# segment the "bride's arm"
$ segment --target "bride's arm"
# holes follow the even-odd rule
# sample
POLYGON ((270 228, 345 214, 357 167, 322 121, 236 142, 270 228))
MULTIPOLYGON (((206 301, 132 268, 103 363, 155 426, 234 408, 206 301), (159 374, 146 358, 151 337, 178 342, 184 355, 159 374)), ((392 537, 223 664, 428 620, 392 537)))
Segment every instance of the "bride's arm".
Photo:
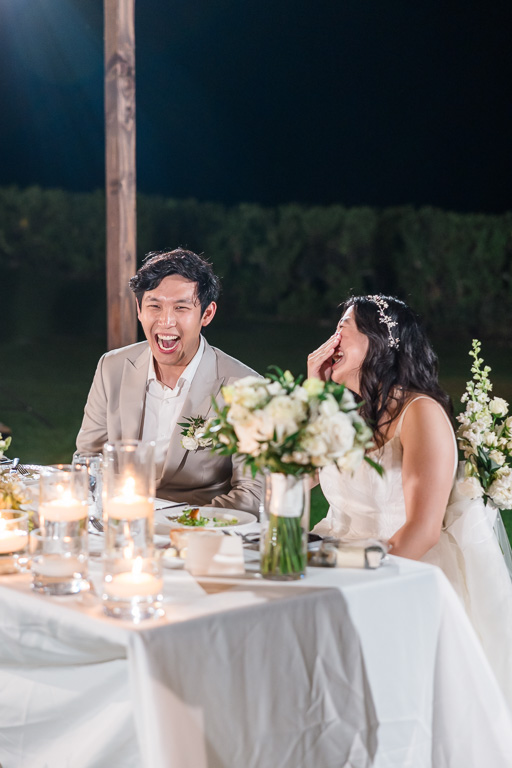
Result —
POLYGON ((402 480, 406 511, 406 523, 390 538, 391 553, 413 559, 420 559, 438 540, 453 481, 454 465, 454 440, 451 428, 440 407, 431 400, 419 399, 410 406, 405 415, 400 436, 403 449, 402 480))

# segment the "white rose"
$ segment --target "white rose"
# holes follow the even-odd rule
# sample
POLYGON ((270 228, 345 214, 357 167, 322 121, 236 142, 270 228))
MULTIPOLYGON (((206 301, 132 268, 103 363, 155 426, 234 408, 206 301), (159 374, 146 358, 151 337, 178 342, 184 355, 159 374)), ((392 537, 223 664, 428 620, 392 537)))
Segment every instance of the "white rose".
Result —
POLYGON ((309 398, 306 389, 302 386, 297 386, 292 392, 290 396, 294 399, 301 401, 303 403, 307 403, 309 398))
POLYGON ((504 454, 500 451, 496 450, 492 450, 491 452, 490 450, 489 456, 494 462, 500 466, 502 466, 505 462, 505 458, 504 454))
POLYGON ((299 450, 302 452, 306 452, 312 457, 321 457, 326 455, 328 449, 327 444, 321 434, 316 434, 309 432, 311 433, 306 433, 301 442, 299 450))
POLYGON ((267 387, 267 393, 273 397, 280 395, 286 395, 286 391, 278 381, 272 381, 267 387))
POLYGON ((507 429, 512 430, 512 416, 509 416, 505 421, 505 425, 507 429))
POLYGON ((338 458, 344 455, 353 448, 356 433, 350 417, 345 413, 338 411, 335 415, 323 420, 323 435, 328 447, 330 455, 334 458, 338 458))
POLYGON ((198 446, 198 441, 193 437, 188 436, 184 436, 182 439, 181 443, 183 448, 187 450, 196 450, 198 446))
POLYGON ((318 409, 321 416, 332 417, 339 413, 339 406, 336 400, 333 395, 329 393, 324 400, 319 403, 318 409))
POLYGON ((512 469, 505 467, 497 471, 497 475, 496 478, 490 486, 488 492, 495 504, 501 509, 512 509, 512 469))
POLYGON ((485 445, 489 447, 493 447, 497 445, 497 437, 495 433, 490 432, 485 435, 484 441, 485 445))
POLYGON ((253 409, 258 407, 264 403, 268 397, 268 387, 270 383, 269 379, 263 379, 253 376, 249 376, 238 380, 234 383, 231 390, 228 390, 228 394, 231 398, 230 402, 237 404, 249 409, 253 409))
POLYGON ((503 398, 495 397, 489 402, 489 408, 491 412, 495 415, 504 417, 508 412, 508 403, 503 398))
POLYGON ((276 434, 277 441, 280 442, 286 437, 298 431, 299 425, 306 417, 306 409, 304 404, 301 400, 296 400, 286 395, 279 395, 271 400, 262 410, 262 419, 266 422, 271 422, 276 434))
POLYGON ((468 498, 473 499, 480 498, 483 494, 483 490, 479 481, 476 477, 470 476, 461 481, 457 482, 457 487, 461 494, 468 498))
POLYGON ((346 454, 342 458, 337 459, 336 463, 339 469, 347 471, 353 471, 360 465, 363 460, 364 456, 364 449, 358 447, 353 449, 346 454))

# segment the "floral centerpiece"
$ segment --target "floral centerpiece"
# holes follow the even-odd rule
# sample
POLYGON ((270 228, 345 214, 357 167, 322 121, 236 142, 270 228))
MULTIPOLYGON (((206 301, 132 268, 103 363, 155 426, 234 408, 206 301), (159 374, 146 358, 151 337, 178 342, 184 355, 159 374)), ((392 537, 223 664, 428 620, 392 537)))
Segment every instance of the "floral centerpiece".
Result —
POLYGON ((0 472, 0 509, 18 510, 22 509, 23 505, 29 503, 30 499, 25 487, 19 476, 15 473, 10 473, 6 470, 0 472))
POLYGON ((489 378, 491 367, 483 365, 483 359, 479 357, 482 344, 477 340, 473 340, 470 355, 473 359, 472 369, 473 379, 467 383, 466 391, 460 400, 465 404, 465 410, 457 418, 461 425, 457 431, 458 441, 465 458, 465 478, 459 485, 459 489, 463 494, 472 498, 483 497, 484 503, 491 501, 500 509, 512 509, 512 416, 509 416, 509 405, 503 398, 489 396, 493 386, 489 378))
POLYGON ((0 432, 0 460, 3 456, 4 452, 5 451, 9 448, 11 441, 12 438, 10 436, 4 439, 2 439, 2 435, 0 432))
POLYGON ((305 572, 309 515, 309 478, 317 469, 334 464, 341 470, 354 470, 364 459, 380 470, 379 466, 364 454, 372 445, 372 432, 359 414, 352 393, 342 385, 313 379, 302 380, 276 368, 276 373, 263 378, 248 376, 221 390, 226 405, 222 409, 214 402, 217 415, 203 435, 213 441, 212 449, 220 454, 241 456, 254 476, 258 471, 265 474, 265 499, 261 541, 261 568, 263 576, 279 578, 297 578, 305 572))

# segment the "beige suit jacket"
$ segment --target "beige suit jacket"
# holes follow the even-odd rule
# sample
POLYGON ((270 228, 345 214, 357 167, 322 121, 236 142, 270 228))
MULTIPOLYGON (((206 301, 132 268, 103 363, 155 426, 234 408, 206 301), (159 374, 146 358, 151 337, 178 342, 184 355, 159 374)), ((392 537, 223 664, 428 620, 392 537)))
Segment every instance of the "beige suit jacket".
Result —
MULTIPOLYGON (((85 408, 83 422, 77 438, 77 449, 81 451, 101 451, 105 442, 121 439, 138 439, 141 435, 148 369, 151 352, 147 342, 142 342, 106 353, 99 361, 85 408)), ((195 451, 185 450, 181 444, 181 427, 177 424, 172 433, 161 480, 157 484, 157 497, 199 505, 208 505, 246 510, 257 514, 263 484, 258 476, 254 481, 239 458, 214 454, 208 448, 199 448, 195 451)), ((202 416, 206 418, 213 415, 212 395, 221 403, 221 387, 247 375, 257 375, 252 369, 205 342, 204 353, 177 422, 183 422, 186 417, 202 416)))

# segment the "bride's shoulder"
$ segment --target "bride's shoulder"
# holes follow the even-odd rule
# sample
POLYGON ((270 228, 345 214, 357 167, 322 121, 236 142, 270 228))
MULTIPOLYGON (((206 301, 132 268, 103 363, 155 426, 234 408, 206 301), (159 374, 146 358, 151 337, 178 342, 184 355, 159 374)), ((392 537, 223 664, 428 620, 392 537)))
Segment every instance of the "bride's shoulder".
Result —
POLYGON ((442 405, 436 400, 429 396, 412 392, 407 394, 400 412, 397 417, 397 431, 413 430, 423 432, 428 428, 432 428, 435 430, 442 430, 453 431, 449 417, 442 405))

